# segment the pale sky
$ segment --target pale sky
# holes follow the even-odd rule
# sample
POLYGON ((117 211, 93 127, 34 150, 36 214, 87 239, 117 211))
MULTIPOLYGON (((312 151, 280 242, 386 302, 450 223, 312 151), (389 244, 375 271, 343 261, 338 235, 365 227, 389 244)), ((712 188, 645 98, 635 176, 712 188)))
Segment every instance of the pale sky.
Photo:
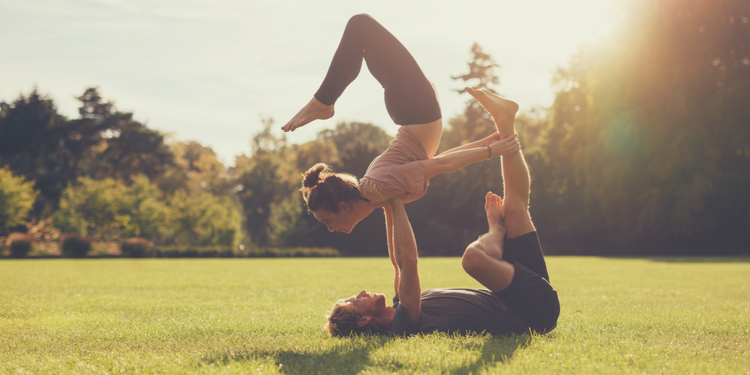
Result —
MULTIPOLYGON (((460 114, 468 98, 451 91, 463 86, 449 77, 466 73, 470 46, 476 41, 501 65, 499 93, 519 103, 522 111, 552 104, 554 93, 550 83, 557 66, 565 66, 578 45, 600 39, 619 20, 624 0, 547 0, 381 1, 187 0, 0 0, 0 101, 12 101, 22 92, 27 95, 35 85, 54 99, 61 114, 77 118, 78 97, 87 87, 97 86, 105 99, 113 100, 120 111, 133 111, 135 119, 184 141, 195 140, 213 148, 225 163, 233 164, 235 155, 249 152, 250 138, 262 128, 261 117, 272 117, 280 128, 311 98, 322 81, 349 17, 358 13, 369 13, 401 40, 439 90, 444 119, 460 114)), ((292 143, 311 141, 320 130, 334 126, 339 121, 373 122, 393 136, 399 127, 391 122, 384 105, 382 89, 364 66, 358 78, 337 101, 335 118, 312 123, 287 136, 292 143)))

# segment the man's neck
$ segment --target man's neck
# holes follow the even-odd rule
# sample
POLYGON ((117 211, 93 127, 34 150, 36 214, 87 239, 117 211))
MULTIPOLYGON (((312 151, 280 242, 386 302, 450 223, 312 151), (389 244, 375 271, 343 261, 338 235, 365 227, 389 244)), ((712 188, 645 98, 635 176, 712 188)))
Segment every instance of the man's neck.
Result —
POLYGON ((379 328, 380 326, 380 331, 389 331, 393 321, 395 314, 395 308, 391 307, 386 307, 381 316, 377 318, 376 323, 379 328))

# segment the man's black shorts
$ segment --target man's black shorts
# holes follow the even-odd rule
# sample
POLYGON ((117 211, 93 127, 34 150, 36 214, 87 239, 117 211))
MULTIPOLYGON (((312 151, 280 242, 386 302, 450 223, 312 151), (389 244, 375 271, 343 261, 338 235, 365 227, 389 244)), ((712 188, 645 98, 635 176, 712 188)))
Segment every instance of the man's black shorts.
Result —
POLYGON ((515 311, 531 330, 540 333, 548 332, 556 327, 560 311, 560 306, 557 293, 546 279, 537 272, 547 274, 546 267, 536 232, 532 232, 514 239, 506 240, 504 252, 511 255, 516 254, 513 258, 504 257, 506 261, 514 265, 515 273, 509 287, 502 291, 495 293, 511 310, 515 311), (529 268, 521 262, 523 260, 529 263, 529 268))

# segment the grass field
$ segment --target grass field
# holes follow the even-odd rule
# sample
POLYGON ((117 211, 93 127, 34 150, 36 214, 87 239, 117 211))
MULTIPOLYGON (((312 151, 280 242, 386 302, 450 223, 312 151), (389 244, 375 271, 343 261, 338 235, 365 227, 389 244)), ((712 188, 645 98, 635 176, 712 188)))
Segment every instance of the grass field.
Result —
MULTIPOLYGON (((375 337, 332 339, 323 335, 324 314, 336 299, 352 295, 364 288, 392 295, 392 272, 388 258, 350 259, 153 259, 133 260, 121 259, 0 261, 0 372, 5 373, 282 373, 301 374, 470 373, 585 374, 589 373, 750 374, 750 259, 671 258, 635 259, 577 257, 548 257, 551 281, 560 294, 562 310, 557 330, 544 336, 450 336, 439 334, 407 338, 375 337)), ((422 258, 420 264, 423 288, 480 286, 461 271, 459 258, 422 258)))

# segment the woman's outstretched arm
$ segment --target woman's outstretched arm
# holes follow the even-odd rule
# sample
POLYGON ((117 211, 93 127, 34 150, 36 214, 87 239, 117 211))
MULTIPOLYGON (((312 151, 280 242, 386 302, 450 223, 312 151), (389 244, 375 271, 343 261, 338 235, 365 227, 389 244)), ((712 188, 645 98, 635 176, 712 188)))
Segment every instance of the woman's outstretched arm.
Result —
POLYGON ((445 152, 434 158, 420 161, 424 167, 424 179, 428 180, 438 174, 452 172, 474 163, 494 157, 502 155, 510 155, 520 150, 520 143, 518 142, 517 135, 514 135, 488 145, 471 148, 457 149, 450 150, 453 152, 445 152))
POLYGON ((501 135, 496 132, 480 140, 468 143, 448 150, 443 152, 435 157, 442 157, 449 154, 459 151, 464 150, 491 145, 493 143, 499 141, 503 139, 501 135))

